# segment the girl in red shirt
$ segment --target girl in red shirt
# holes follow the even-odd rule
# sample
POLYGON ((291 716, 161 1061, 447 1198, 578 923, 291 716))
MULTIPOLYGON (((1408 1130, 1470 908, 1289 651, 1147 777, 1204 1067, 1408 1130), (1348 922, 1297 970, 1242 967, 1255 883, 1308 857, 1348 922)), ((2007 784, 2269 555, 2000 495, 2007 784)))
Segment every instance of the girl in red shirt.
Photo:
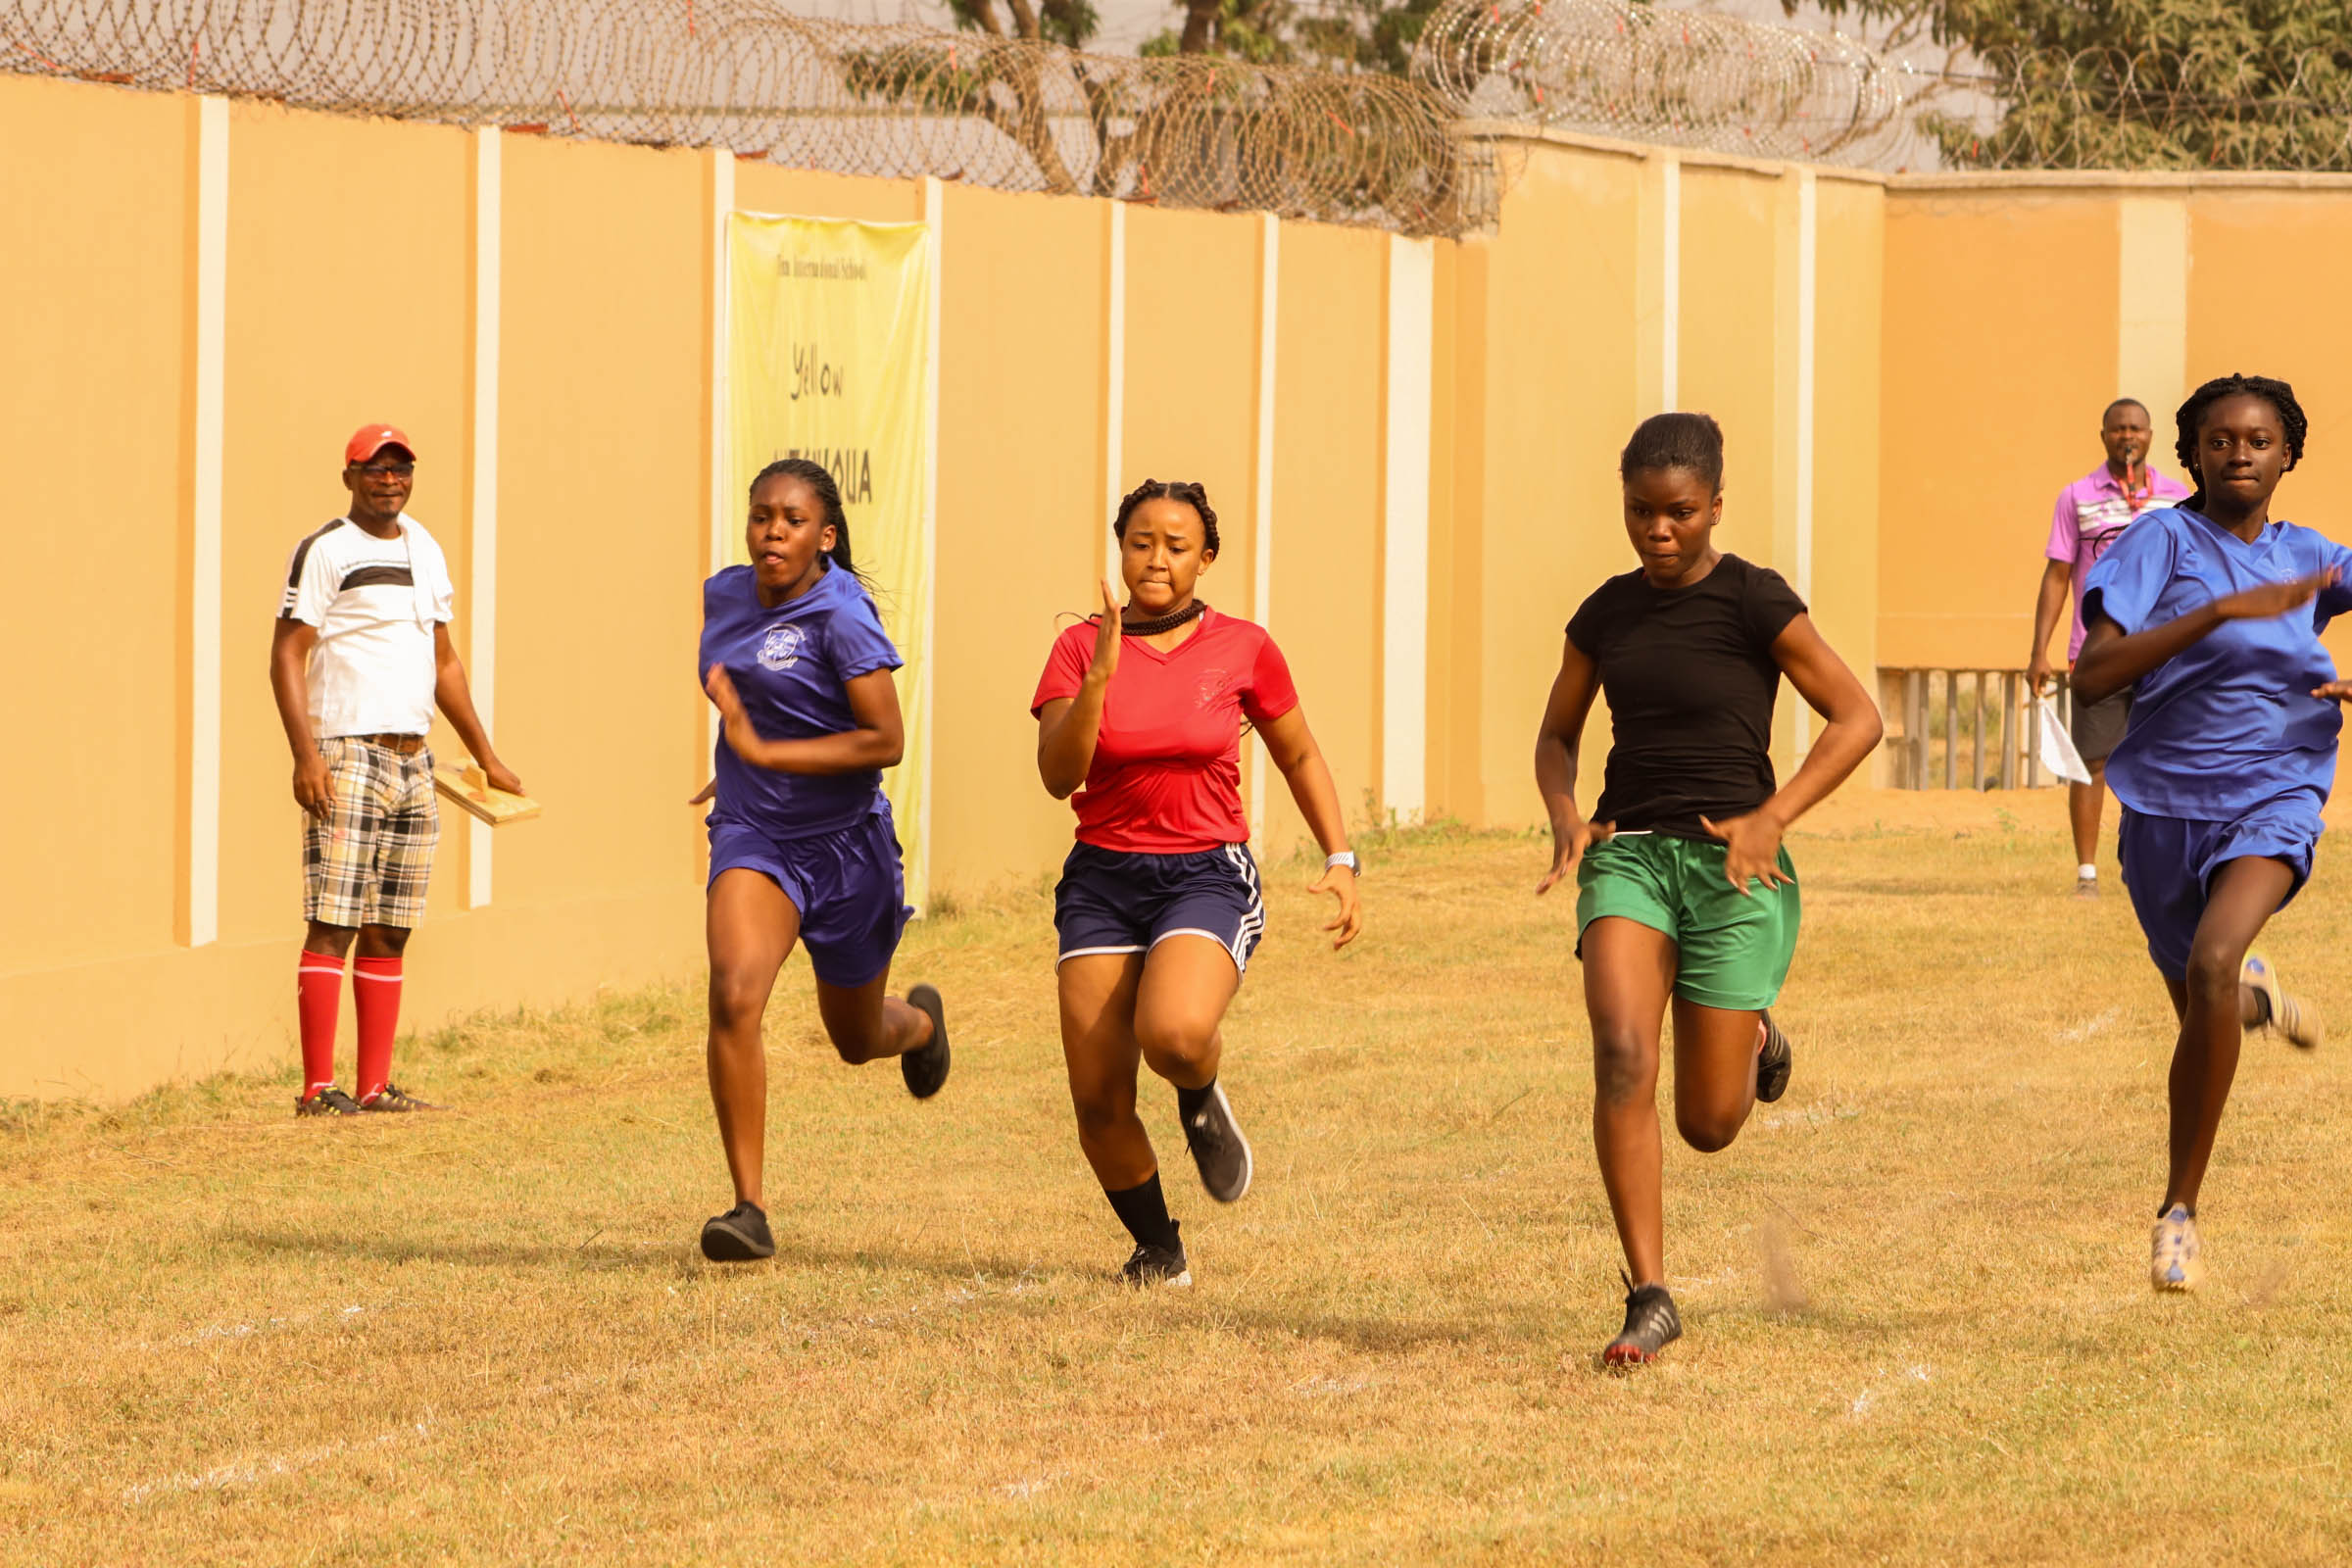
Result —
POLYGON ((1332 777, 1301 713, 1285 660, 1263 627, 1211 611, 1194 592, 1219 549, 1215 514, 1200 484, 1148 480, 1123 499, 1114 523, 1128 604, 1103 584, 1103 614, 1068 628, 1054 643, 1034 697, 1041 778, 1055 799, 1074 799, 1078 837, 1056 890, 1057 978, 1062 1040, 1082 1150, 1137 1246, 1123 1272, 1131 1284, 1191 1284, 1187 1258, 1161 1190, 1152 1147, 1135 1108, 1139 1059, 1175 1086, 1183 1132, 1206 1190, 1221 1202, 1237 1201, 1250 1187, 1252 1156, 1217 1078, 1222 1043, 1219 1025, 1262 931, 1264 912, 1240 788, 1239 742, 1245 720, 1256 728, 1328 859, 1312 889, 1336 896, 1335 950, 1359 932, 1356 873, 1332 777))

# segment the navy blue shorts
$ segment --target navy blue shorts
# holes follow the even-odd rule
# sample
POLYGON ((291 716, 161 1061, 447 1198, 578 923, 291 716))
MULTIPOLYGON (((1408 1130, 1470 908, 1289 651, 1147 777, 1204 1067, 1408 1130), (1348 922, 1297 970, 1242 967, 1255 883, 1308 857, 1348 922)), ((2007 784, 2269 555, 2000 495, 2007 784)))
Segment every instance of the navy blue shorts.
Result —
POLYGON ((903 866, 890 813, 885 807, 848 828, 814 836, 776 840, 756 826, 740 822, 710 822, 710 882, 729 869, 756 870, 775 882, 800 913, 800 942, 807 948, 815 977, 826 985, 848 989, 862 986, 887 970, 911 909, 905 905, 903 866))
POLYGON ((2240 818, 2219 821, 2154 816, 2124 808, 2119 828, 2119 848, 2124 881, 2157 967, 2173 979, 2184 979, 2196 930, 2204 911, 2214 875, 2228 860, 2263 857, 2287 863, 2295 878, 2279 907, 2292 901, 2308 879, 2323 827, 2317 795, 2299 793, 2263 804, 2240 818))
POLYGON ((1206 937, 1224 948, 1242 973, 1262 934, 1265 914, 1256 866, 1246 844, 1230 844, 1202 852, 1165 855, 1118 852, 1081 843, 1071 851, 1055 892, 1055 921, 1059 942, 1058 959, 1091 955, 1145 953, 1170 937, 1184 933, 1206 937))

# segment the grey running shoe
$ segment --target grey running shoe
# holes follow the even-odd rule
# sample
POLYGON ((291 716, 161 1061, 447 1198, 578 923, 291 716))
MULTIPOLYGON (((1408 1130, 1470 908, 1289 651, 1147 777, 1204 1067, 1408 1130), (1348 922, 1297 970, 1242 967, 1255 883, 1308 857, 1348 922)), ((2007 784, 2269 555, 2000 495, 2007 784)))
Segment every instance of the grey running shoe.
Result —
POLYGON ((1205 1189, 1214 1200, 1228 1204, 1237 1201, 1248 1193, 1253 1173, 1252 1152, 1233 1114, 1220 1082, 1211 1084, 1206 1096, 1193 1111, 1182 1116, 1185 1138, 1205 1189))
POLYGON ((1121 1272, 1126 1283, 1137 1287, 1165 1286, 1176 1288, 1190 1287, 1192 1282, 1187 1259, 1179 1238, 1170 1248, 1139 1243, 1121 1272))
POLYGON ((298 1099, 296 1112, 297 1116, 350 1116, 363 1114, 363 1107, 344 1092, 331 1083, 320 1087, 317 1092, 307 1098, 298 1099))
POLYGON ((1600 1352, 1603 1365, 1612 1369, 1627 1369, 1648 1363, 1655 1358, 1665 1346, 1682 1336, 1679 1314, 1668 1291, 1661 1285, 1647 1285, 1628 1291, 1624 1328, 1600 1352))
POLYGON ((443 1109, 436 1103, 424 1102, 408 1094, 397 1086, 387 1083, 384 1088, 359 1102, 360 1110, 372 1113, 395 1113, 443 1109))
POLYGON ((1772 1020, 1768 1010, 1759 1012, 1761 1037, 1756 1076, 1755 1099, 1763 1103, 1777 1102, 1786 1092, 1792 1068, 1792 1049, 1788 1039, 1772 1020))
POLYGON ((2241 982, 2261 994, 2265 1001, 2268 1017, 2264 1027, 2283 1035, 2291 1045, 2304 1050, 2316 1049, 2324 1040, 2324 1029, 2317 1012, 2298 998, 2284 992, 2276 970, 2261 956, 2249 954, 2241 966, 2241 982))
POLYGON ((904 1081, 910 1094, 919 1100, 930 1098, 943 1087, 951 1068, 951 1051, 948 1032, 944 1019, 944 1003, 936 988, 925 983, 912 986, 906 996, 908 1004, 927 1014, 933 1022, 933 1033, 930 1042, 912 1052, 903 1054, 899 1059, 904 1081))
POLYGON ((712 1261, 727 1262, 751 1261, 772 1257, 775 1248, 765 1214, 761 1208, 746 1201, 739 1202, 727 1212, 707 1221, 701 1234, 700 1247, 705 1256, 712 1261))

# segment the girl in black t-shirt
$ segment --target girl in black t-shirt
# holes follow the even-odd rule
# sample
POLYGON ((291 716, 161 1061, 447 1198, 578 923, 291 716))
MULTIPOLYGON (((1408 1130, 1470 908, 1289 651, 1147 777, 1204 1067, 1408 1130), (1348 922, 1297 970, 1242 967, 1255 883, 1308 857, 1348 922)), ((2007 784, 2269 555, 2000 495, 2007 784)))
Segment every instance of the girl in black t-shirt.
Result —
POLYGON ((1664 1281, 1660 1130, 1654 1102, 1663 1016, 1673 1006, 1677 1130, 1701 1152, 1727 1148, 1758 1100, 1777 1101, 1789 1080, 1790 1045, 1768 1017, 1792 956, 1800 910, 1794 869, 1781 842, 1785 827, 1849 775, 1881 739, 1880 714, 1859 681, 1815 629, 1800 599, 1778 574, 1713 548, 1722 507, 1722 432, 1705 414, 1663 414, 1642 422, 1621 457, 1625 526, 1642 567, 1602 583, 1575 613, 1538 738, 1537 777, 1554 832, 1555 856, 1539 894, 1574 873, 1586 996, 1594 1043, 1596 1154, 1627 1261, 1626 1324, 1601 1356, 1612 1367, 1642 1364, 1682 1332, 1664 1281), (1774 700, 1784 673, 1827 724, 1787 785, 1777 788, 1770 754, 1774 700), (1600 799, 1591 821, 1575 806, 1580 741, 1595 693, 1606 693, 1614 730, 1600 799))

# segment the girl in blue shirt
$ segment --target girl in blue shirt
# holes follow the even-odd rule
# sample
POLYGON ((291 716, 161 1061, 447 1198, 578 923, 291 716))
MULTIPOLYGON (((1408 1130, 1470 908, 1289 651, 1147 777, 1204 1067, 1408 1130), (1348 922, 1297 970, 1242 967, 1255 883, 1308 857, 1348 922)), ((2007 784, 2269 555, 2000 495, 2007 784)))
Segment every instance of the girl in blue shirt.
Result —
POLYGON ((2246 1027, 2275 1030, 2305 1049, 2322 1036, 2316 1013, 2281 990, 2276 970, 2248 951, 2267 920, 2292 899, 2309 876, 2334 768, 2341 702, 2352 683, 2339 680, 2319 634, 2352 604, 2352 553, 2316 532, 2270 516, 2272 494, 2302 455, 2307 420, 2286 382, 2234 375, 2206 382, 2179 409, 2177 455, 2199 486, 2182 506, 2145 513, 2086 576, 2082 607, 2087 633, 2071 681, 2078 701, 2099 702, 2130 685, 2135 691, 2127 732, 2108 760, 2107 780, 2124 808, 2119 839, 2124 880, 2181 1026, 2169 1076, 2170 1173, 2152 1244, 2151 1281, 2159 1291, 2194 1290, 2203 1274, 2194 1213, 2246 1027))
POLYGON ((698 667, 724 728, 715 758, 707 912, 710 962, 708 1065, 711 1092, 737 1204, 705 1224, 700 1246, 712 1261, 742 1261, 773 1255, 761 1191, 766 1079, 760 1023, 778 970, 798 940, 809 952, 821 1020, 841 1058, 854 1064, 896 1055, 907 1089, 919 1099, 935 1095, 949 1074, 950 1049, 939 992, 918 984, 902 1000, 885 994, 890 964, 907 916, 900 853, 880 773, 903 755, 903 726, 892 673, 902 662, 855 567, 837 484, 821 466, 797 458, 768 465, 752 483, 746 544, 753 564, 726 568, 708 580, 698 667))

